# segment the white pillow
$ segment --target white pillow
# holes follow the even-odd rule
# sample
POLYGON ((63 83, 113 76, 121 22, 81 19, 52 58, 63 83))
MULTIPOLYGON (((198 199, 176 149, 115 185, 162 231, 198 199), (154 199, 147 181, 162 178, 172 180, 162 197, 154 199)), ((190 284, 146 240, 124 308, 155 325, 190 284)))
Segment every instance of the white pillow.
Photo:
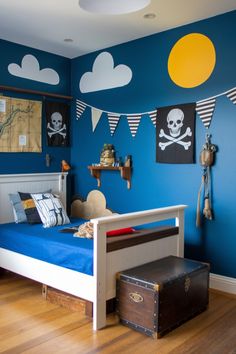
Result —
POLYGON ((35 193, 30 195, 33 197, 38 212, 44 227, 50 227, 58 225, 62 225, 70 223, 70 221, 64 208, 59 198, 56 196, 50 193, 35 193))

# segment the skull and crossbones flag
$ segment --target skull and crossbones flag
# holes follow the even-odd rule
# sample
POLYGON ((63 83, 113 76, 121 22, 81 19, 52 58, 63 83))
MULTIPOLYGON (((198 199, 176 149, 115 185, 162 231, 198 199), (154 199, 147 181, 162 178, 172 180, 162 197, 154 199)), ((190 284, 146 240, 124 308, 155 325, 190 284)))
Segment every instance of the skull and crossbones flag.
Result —
POLYGON ((184 104, 165 107, 157 109, 156 141, 156 161, 163 163, 194 163, 195 130, 195 103, 190 103, 188 104, 184 104))
POLYGON ((47 140, 47 146, 56 146, 60 147, 69 146, 69 108, 68 104, 60 102, 46 101, 45 104, 45 110, 47 126, 46 128, 47 140))

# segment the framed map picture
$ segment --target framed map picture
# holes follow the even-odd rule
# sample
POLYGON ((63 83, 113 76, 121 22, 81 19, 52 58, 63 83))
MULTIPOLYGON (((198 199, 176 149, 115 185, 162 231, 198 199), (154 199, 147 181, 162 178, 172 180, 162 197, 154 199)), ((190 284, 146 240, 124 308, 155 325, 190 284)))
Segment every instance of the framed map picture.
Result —
POLYGON ((42 121, 42 103, 38 101, 29 100, 0 96, 0 152, 42 152, 42 135, 41 131, 42 121))

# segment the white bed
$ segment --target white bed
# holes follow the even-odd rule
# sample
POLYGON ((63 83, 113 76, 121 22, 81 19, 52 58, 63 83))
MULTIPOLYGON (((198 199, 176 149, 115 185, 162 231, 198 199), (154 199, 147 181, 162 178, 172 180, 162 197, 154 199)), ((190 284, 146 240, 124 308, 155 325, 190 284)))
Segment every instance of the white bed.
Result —
MULTIPOLYGON (((0 267, 11 271, 92 302, 93 304, 93 329, 97 330, 106 326, 106 301, 115 297, 115 281, 117 272, 170 255, 183 256, 184 250, 184 213, 185 205, 178 205, 168 207, 110 216, 92 219, 94 226, 94 246, 93 269, 93 276, 81 273, 65 268, 48 263, 1 248, 0 249, 0 267), (106 250, 106 231, 145 224, 168 219, 175 219, 175 224, 178 228, 178 232, 176 235, 163 238, 107 253, 106 250)), ((55 193, 59 193, 63 202, 66 203, 66 173, 43 173, 39 174, 30 174, 0 175, 0 223, 13 222, 13 215, 11 206, 9 201, 8 194, 18 191, 27 192, 35 192, 50 189, 55 193)))

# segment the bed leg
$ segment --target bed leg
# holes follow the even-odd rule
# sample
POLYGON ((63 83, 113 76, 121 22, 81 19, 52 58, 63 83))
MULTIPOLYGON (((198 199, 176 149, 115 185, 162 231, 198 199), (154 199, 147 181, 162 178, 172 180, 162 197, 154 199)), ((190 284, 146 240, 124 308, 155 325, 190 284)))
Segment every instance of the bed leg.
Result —
POLYGON ((175 222, 175 226, 179 227, 178 245, 177 246, 177 256, 182 257, 184 257, 184 212, 183 210, 179 210, 178 213, 178 217, 176 217, 175 222))
POLYGON ((95 301, 93 304, 93 330, 95 331, 104 328, 106 325, 106 302, 105 300, 103 301, 95 301))
POLYGON ((107 258, 106 253, 106 230, 101 224, 98 228, 97 220, 99 219, 94 219, 94 256, 93 260, 94 266, 94 280, 95 288, 94 286, 93 307, 93 330, 97 330, 106 327, 106 262, 107 258))
POLYGON ((47 285, 43 284, 42 289, 42 295, 45 300, 47 299, 47 285))

